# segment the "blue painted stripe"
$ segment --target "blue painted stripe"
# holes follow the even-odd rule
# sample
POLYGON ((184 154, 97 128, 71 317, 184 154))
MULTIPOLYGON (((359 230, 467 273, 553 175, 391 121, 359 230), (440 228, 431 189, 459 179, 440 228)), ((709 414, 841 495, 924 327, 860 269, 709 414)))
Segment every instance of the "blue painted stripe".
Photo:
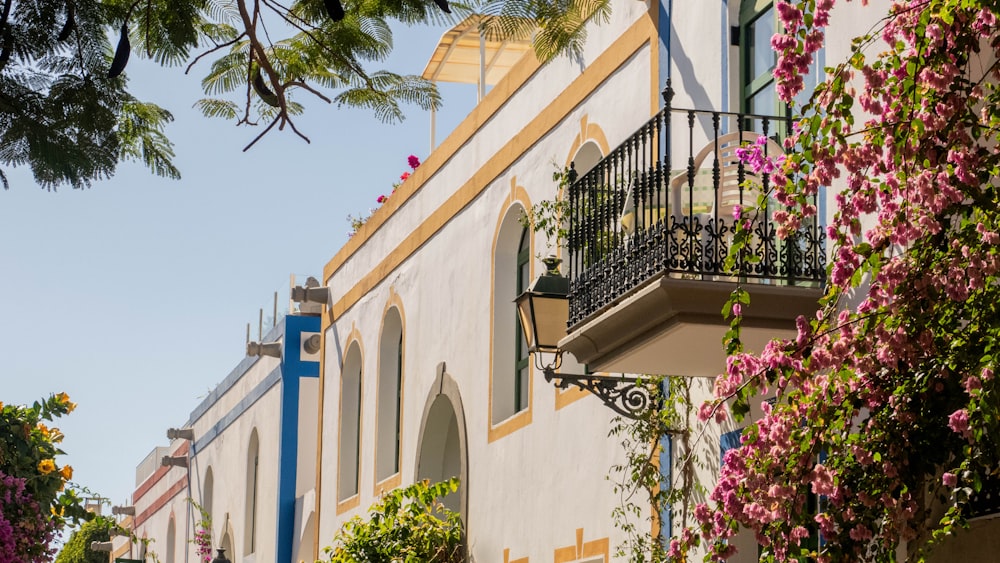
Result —
MULTIPOLYGON (((247 356, 231 371, 223 381, 212 390, 209 394, 190 414, 185 426, 190 427, 214 405, 227 392, 233 387, 259 359, 259 357, 247 356)), ((283 319, 262 338, 263 342, 273 342, 285 334, 285 320, 283 319)))
POLYGON ((281 370, 280 366, 273 370, 230 410, 227 414, 222 417, 206 432, 195 441, 192 452, 200 452, 220 434, 224 431, 281 380, 281 370))
POLYGON ((300 377, 319 377, 319 363, 312 361, 305 362, 300 359, 302 332, 319 332, 321 328, 319 317, 289 316, 286 320, 286 329, 282 359, 282 369, 283 373, 279 441, 279 461, 276 546, 276 561, 293 563, 293 548, 296 531, 294 525, 297 472, 299 408, 300 400, 300 377))

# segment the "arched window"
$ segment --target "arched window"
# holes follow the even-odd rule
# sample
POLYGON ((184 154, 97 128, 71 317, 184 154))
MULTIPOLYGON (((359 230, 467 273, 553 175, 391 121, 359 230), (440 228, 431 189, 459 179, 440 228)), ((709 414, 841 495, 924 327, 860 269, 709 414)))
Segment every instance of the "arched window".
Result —
POLYGON ((379 346, 377 412, 376 465, 376 482, 381 482, 399 473, 400 469, 401 417, 403 370, 403 337, 401 313, 397 307, 391 307, 384 318, 379 346))
POLYGON ((350 345, 346 354, 341 374, 340 399, 340 408, 338 462, 339 485, 338 490, 338 500, 342 501, 358 494, 359 490, 360 442, 362 355, 360 344, 356 341, 350 345))
POLYGON ((209 466, 206 471, 202 487, 202 492, 200 506, 209 517, 211 517, 212 511, 214 484, 214 475, 211 466, 209 466))
POLYGON ((236 556, 234 552, 233 541, 231 536, 227 529, 224 534, 219 544, 220 547, 225 550, 224 552, 228 558, 236 559, 236 556))
POLYGON ((520 220, 525 208, 516 203, 507 210, 501 222, 494 245, 493 281, 490 421, 492 429, 491 440, 530 422, 531 392, 530 376, 531 370, 527 346, 515 313, 514 299, 527 288, 531 281, 531 232, 520 225, 520 220), (521 421, 497 433, 497 425, 523 413, 525 417, 516 417, 521 421))
POLYGON ((176 526, 175 525, 175 520, 171 514, 167 527, 165 551, 165 563, 175 563, 176 526))
MULTIPOLYGON (((520 323, 515 316, 514 324, 515 360, 513 394, 514 412, 520 412, 528 407, 529 371, 529 356, 527 343, 520 323)), ((530 282, 530 267, 531 255, 529 230, 525 228, 521 232, 516 265, 515 296, 519 295, 526 290, 530 282)))
POLYGON ((254 428, 251 434, 247 452, 245 503, 244 534, 244 554, 250 554, 255 552, 257 535, 259 531, 257 525, 259 498, 259 440, 257 432, 254 428))

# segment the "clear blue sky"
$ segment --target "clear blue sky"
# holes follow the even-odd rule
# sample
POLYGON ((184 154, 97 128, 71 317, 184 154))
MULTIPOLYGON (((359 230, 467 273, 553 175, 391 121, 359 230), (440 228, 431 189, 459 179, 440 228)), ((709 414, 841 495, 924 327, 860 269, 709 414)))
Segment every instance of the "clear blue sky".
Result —
MULTIPOLYGON (((66 188, 51 193, 38 188, 27 169, 5 170, 12 186, 0 198, 0 402, 23 404, 63 390, 80 406, 57 424, 65 434, 63 463, 74 465, 74 480, 123 505, 134 488, 135 467, 155 446, 166 444, 165 429, 185 423, 191 410, 243 358, 246 323, 257 325, 259 307, 270 317, 274 290, 286 299, 289 274, 321 276, 322 268, 347 239, 347 214, 366 213, 406 168, 410 153, 425 159, 429 150, 429 115, 411 107, 403 124, 385 125, 366 112, 313 103, 296 124, 313 141, 309 145, 290 132, 273 131, 246 154, 240 151, 260 130, 202 117, 191 106, 202 94, 199 86, 204 64, 185 77, 182 68, 161 68, 134 57, 127 70, 134 94, 168 108, 177 119, 168 129, 183 177, 180 181, 160 179, 138 164, 123 164, 114 177, 83 191, 66 188)), ((397 72, 420 74, 444 28, 397 28, 394 53, 386 67, 397 72)), ((475 85, 442 85, 445 107, 437 114, 439 144, 476 102, 475 85)))

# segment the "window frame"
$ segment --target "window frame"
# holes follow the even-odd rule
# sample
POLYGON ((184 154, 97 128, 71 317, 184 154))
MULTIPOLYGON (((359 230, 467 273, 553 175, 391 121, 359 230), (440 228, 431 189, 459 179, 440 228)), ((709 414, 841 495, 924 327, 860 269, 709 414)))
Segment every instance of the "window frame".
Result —
MULTIPOLYGON (((514 379, 513 392, 514 415, 528 409, 529 400, 527 387, 530 383, 530 357, 522 328, 519 320, 515 314, 514 349, 514 379)), ((529 229, 525 227, 522 230, 518 246, 515 264, 516 275, 515 290, 515 295, 519 295, 527 289, 530 283, 531 250, 529 229)))

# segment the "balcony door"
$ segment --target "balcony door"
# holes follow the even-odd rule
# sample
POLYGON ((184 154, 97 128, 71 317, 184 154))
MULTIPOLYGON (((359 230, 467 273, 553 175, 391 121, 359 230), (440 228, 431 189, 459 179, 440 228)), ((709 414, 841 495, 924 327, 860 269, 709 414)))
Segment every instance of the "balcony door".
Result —
MULTIPOLYGON (((777 62, 777 54, 771 46, 771 37, 782 30, 772 0, 743 0, 740 5, 739 24, 740 56, 740 112, 760 115, 775 116, 790 115, 808 101, 816 87, 824 78, 823 69, 825 65, 825 46, 816 53, 816 58, 804 80, 804 89, 794 97, 794 109, 778 100, 773 73, 777 62)), ((776 132, 781 136, 785 136, 784 124, 776 124, 770 133, 776 132)), ((751 127, 759 128, 759 121, 751 127)))

